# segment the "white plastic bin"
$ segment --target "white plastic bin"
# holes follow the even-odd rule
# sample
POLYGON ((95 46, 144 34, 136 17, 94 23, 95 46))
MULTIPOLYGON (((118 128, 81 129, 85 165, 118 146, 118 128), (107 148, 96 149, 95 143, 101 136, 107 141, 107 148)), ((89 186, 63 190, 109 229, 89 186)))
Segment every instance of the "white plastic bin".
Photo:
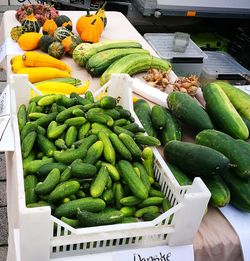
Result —
POLYGON ((160 58, 170 61, 173 67, 173 71, 179 76, 184 76, 192 74, 198 76, 200 75, 204 58, 206 58, 206 54, 190 39, 187 47, 185 52, 176 52, 172 50, 174 34, 172 33, 145 33, 144 37, 152 47, 156 51, 160 58))
MULTIPOLYGON (((124 224, 119 224, 75 229, 69 226, 55 217, 51 215, 50 207, 30 208, 26 208, 25 201, 24 184, 18 126, 17 119, 17 111, 20 104, 27 104, 29 99, 29 94, 31 85, 27 80, 27 75, 12 75, 10 81, 10 88, 12 104, 11 122, 14 131, 15 151, 7 153, 8 197, 8 209, 10 233, 9 250, 14 246, 13 239, 13 233, 14 229, 20 229, 20 255, 22 261, 46 261, 51 258, 72 256, 109 251, 113 251, 148 246, 165 245, 163 244, 174 245, 192 244, 194 236, 197 231, 207 206, 210 197, 210 193, 200 178, 195 178, 192 185, 180 187, 164 161, 157 150, 154 148, 154 168, 156 180, 160 183, 162 191, 170 201, 172 207, 153 221, 124 224)), ((132 79, 127 75, 113 75, 110 81, 95 94, 96 97, 105 92, 115 97, 121 96, 121 105, 130 110, 134 119, 139 123, 138 119, 133 111, 132 94, 131 88, 132 84, 132 79)))
POLYGON ((200 78, 201 82, 203 85, 210 82, 217 80, 229 80, 234 84, 239 83, 243 83, 243 85, 246 81, 245 79, 241 77, 242 73, 244 76, 244 74, 249 75, 250 72, 236 61, 231 55, 226 52, 220 51, 205 51, 207 57, 204 61, 200 78))

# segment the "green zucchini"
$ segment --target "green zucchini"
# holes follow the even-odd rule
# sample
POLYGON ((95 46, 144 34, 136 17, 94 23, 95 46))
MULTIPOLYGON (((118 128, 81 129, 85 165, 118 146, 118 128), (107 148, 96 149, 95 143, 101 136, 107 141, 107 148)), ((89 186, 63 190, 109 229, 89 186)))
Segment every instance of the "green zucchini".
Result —
POLYGON ((174 116, 182 122, 184 123, 191 128, 196 131, 200 131, 204 129, 213 129, 213 125, 208 114, 207 113, 193 98, 186 93, 180 92, 172 92, 168 95, 167 100, 167 102, 169 109, 174 116))
POLYGON ((87 71, 93 76, 101 76, 104 71, 115 61, 129 54, 150 54, 147 50, 139 48, 114 48, 116 49, 111 49, 100 52, 99 52, 91 57, 90 58, 87 62, 86 67, 87 71))
POLYGON ((110 49, 121 48, 141 48, 141 44, 139 42, 127 40, 113 40, 111 41, 104 41, 92 44, 86 43, 79 44, 74 50, 72 56, 75 63, 81 66, 85 66, 87 61, 94 55, 99 52, 110 49))
POLYGON ((219 129, 235 138, 246 140, 248 138, 249 134, 248 128, 237 111, 232 104, 227 96, 224 92, 220 87, 220 86, 215 83, 210 83, 203 88, 203 95, 206 102, 206 108, 210 116, 219 128, 219 129))
POLYGON ((170 141, 165 145, 164 150, 164 155, 167 161, 171 163, 177 167, 185 173, 192 176, 208 176, 216 174, 220 174, 227 171, 230 166, 230 162, 228 158, 218 151, 216 150, 202 145, 185 142, 177 141, 170 141))
POLYGON ((117 60, 110 65, 105 71, 102 75, 100 79, 100 84, 101 86, 105 84, 106 82, 110 80, 112 74, 117 73, 126 73, 130 75, 132 75, 136 74, 140 72, 146 71, 151 68, 161 69, 159 70, 167 71, 171 68, 171 64, 168 62, 162 59, 152 56, 148 54, 129 54, 117 60))
POLYGON ((219 131, 213 130, 204 130, 197 135, 195 141, 198 144, 200 144, 214 149, 222 153, 227 157, 228 157, 230 161, 233 166, 232 171, 234 172, 240 177, 244 179, 248 179, 250 176, 250 154, 245 152, 245 151, 235 139, 228 135, 219 131))

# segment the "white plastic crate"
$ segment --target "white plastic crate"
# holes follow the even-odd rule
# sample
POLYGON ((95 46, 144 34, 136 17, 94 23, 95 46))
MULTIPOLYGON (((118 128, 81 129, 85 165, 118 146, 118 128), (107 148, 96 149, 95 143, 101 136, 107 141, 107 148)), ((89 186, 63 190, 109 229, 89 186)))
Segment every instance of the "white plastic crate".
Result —
MULTIPOLYGON (((192 244, 194 236, 197 231, 210 197, 210 193, 200 178, 195 178, 192 185, 180 187, 164 161, 157 150, 154 148, 154 168, 156 180, 160 183, 162 191, 170 201, 172 207, 153 221, 124 224, 119 224, 103 226, 74 229, 58 219, 51 215, 50 207, 30 208, 26 208, 25 201, 24 183, 22 167, 22 162, 17 119, 17 112, 19 105, 28 103, 30 90, 33 86, 28 81, 26 75, 12 75, 10 78, 11 110, 11 120, 13 129, 15 146, 15 152, 6 152, 6 161, 8 180, 7 190, 8 194, 8 205, 9 227, 10 231, 9 240, 9 250, 14 246, 14 237, 13 233, 14 229, 19 229, 20 233, 20 252, 21 260, 26 261, 45 261, 51 258, 71 256, 102 252, 168 244, 169 245, 175 245, 192 244)), ((131 85, 132 87, 132 79, 127 75, 113 75, 110 81, 95 94, 97 98, 106 91, 108 95, 117 96, 121 97, 121 105, 130 110, 136 121, 140 124, 133 110, 131 85)), ((10 258, 10 251, 8 260, 15 260, 14 257, 10 258)))

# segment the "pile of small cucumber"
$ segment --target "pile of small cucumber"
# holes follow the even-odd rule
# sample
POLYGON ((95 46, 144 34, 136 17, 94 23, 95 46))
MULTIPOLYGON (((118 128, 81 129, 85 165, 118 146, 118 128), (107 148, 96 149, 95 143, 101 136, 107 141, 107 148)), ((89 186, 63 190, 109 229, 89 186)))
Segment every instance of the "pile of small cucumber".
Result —
POLYGON ((75 93, 71 93, 70 98, 64 95, 54 94, 32 97, 26 107, 23 103, 18 109, 18 118, 23 166, 25 193, 27 207, 51 206, 53 215, 74 227, 85 227, 127 222, 148 221, 154 219, 171 207, 168 200, 161 191, 161 186, 155 179, 153 168, 154 159, 152 146, 160 146, 160 141, 154 137, 145 135, 145 130, 136 123, 130 112, 119 105, 119 100, 109 96, 104 96, 95 102, 92 92, 87 91, 84 98, 75 93))
POLYGON ((169 109, 156 105, 151 108, 147 102, 141 99, 134 104, 134 109, 144 128, 148 134, 159 138, 164 148, 164 155, 167 163, 180 185, 188 185, 194 177, 201 177, 211 192, 211 198, 210 203, 216 207, 220 207, 224 206, 230 202, 234 206, 243 211, 250 212, 250 143, 246 141, 249 137, 250 119, 250 96, 242 91, 224 82, 215 82, 203 87, 203 94, 206 105, 205 109, 195 100, 186 93, 176 92, 170 93, 166 101, 169 109), (182 133, 184 128, 193 134, 193 142, 184 142, 182 133))

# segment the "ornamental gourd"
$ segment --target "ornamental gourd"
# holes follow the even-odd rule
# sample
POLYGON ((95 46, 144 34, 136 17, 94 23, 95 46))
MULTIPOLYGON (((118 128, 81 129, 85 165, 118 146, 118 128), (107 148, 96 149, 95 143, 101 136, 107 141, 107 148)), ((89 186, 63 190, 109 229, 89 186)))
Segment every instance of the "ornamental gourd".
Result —
POLYGON ((98 9, 96 13, 96 15, 98 15, 102 20, 104 24, 104 27, 106 27, 107 22, 107 18, 105 12, 105 7, 107 3, 106 1, 101 7, 101 8, 98 9))
POLYGON ((60 42, 56 41, 57 42, 53 42, 49 47, 48 50, 48 54, 53 57, 57 59, 63 58, 61 57, 63 56, 65 51, 64 52, 64 47, 60 42))
POLYGON ((73 51, 76 47, 78 45, 81 43, 82 43, 82 41, 78 36, 74 35, 72 36, 68 36, 61 41, 63 42, 61 42, 64 47, 65 52, 66 52, 70 55, 72 55, 73 51))
POLYGON ((76 29, 79 35, 83 41, 92 42, 90 43, 98 42, 101 34, 104 28, 104 24, 101 18, 97 15, 90 15, 89 11, 87 11, 87 15, 83 16, 81 16, 78 20, 76 25, 76 29))
POLYGON ((57 28, 58 27, 56 23, 53 19, 47 19, 44 24, 42 28, 42 31, 44 35, 49 35, 53 36, 55 31, 57 28))
POLYGON ((72 32, 64 27, 59 27, 55 30, 54 35, 54 36, 58 41, 62 42, 61 41, 68 36, 75 35, 72 32))
POLYGON ((58 27, 64 27, 69 30, 72 31, 72 22, 69 17, 68 17, 65 15, 61 15, 56 18, 55 19, 55 23, 56 23, 58 27))
POLYGON ((39 47, 40 40, 42 36, 43 35, 35 32, 29 32, 21 35, 18 40, 18 44, 22 50, 28 51, 36 49, 39 47))
POLYGON ((37 20, 32 12, 27 11, 27 15, 23 21, 21 25, 22 25, 24 33, 25 32, 37 32, 37 34, 40 30, 41 26, 38 20, 37 20))
POLYGON ((43 35, 40 41, 40 45, 39 46, 42 51, 47 53, 48 51, 49 46, 54 42, 56 41, 56 38, 50 35, 43 35))

